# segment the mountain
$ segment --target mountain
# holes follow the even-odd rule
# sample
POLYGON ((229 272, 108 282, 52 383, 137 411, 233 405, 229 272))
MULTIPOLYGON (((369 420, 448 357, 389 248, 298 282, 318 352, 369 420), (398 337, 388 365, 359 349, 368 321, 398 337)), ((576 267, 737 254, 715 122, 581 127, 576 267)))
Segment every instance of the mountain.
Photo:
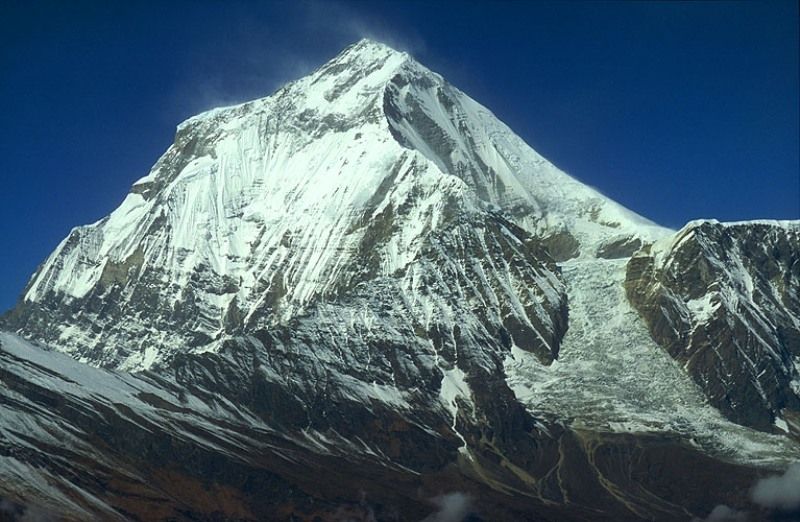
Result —
POLYGON ((0 491, 20 514, 25 504, 70 518, 139 519, 422 520, 455 497, 475 520, 677 520, 706 515, 719 503, 748 508, 747 491, 758 476, 800 457, 798 438, 798 223, 695 224, 677 234, 636 215, 554 167, 483 107, 405 54, 363 39, 311 74, 259 100, 203 113, 180 124, 173 144, 109 217, 72 231, 33 276, 16 307, 2 318, 0 389, 0 491))
MULTIPOLYGON (((400 297, 405 322, 451 329, 466 292, 491 312, 478 323, 493 322, 492 333, 503 320, 536 333, 517 337, 534 340, 543 358, 557 353, 563 286, 545 256, 515 252, 556 233, 567 257, 611 235, 652 239, 665 232, 573 180, 540 157, 486 110, 404 54, 370 42, 361 42, 306 78, 288 85, 268 98, 203 114, 179 125, 174 144, 107 219, 73 230, 34 276, 20 304, 13 326, 86 362, 103 367, 137 371, 171 359, 179 351, 217 351, 227 338, 246 332, 275 328, 341 301, 337 296, 362 293, 359 285, 401 285, 391 294, 400 297), (486 260, 492 248, 509 259, 492 266, 465 265, 460 255, 486 260), (534 266, 510 269, 510 257, 534 266), (441 293, 430 279, 441 280, 441 293)), ((368 319, 355 318, 363 329, 368 319)))

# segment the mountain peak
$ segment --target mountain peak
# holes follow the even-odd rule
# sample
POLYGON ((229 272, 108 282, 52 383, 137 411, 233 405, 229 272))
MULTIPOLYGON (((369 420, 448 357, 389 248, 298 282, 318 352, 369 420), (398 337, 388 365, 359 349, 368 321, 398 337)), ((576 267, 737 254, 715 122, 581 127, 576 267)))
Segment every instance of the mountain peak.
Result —
MULTIPOLYGON (((332 296, 420 267, 447 223, 492 220, 487 209, 514 222, 523 234, 545 238, 559 232, 571 256, 593 256, 600 243, 648 241, 665 233, 563 173, 530 148, 488 110, 404 53, 366 38, 354 44, 314 72, 261 99, 204 113, 180 124, 174 143, 116 211, 97 223, 74 229, 33 278, 18 313, 20 330, 36 330, 52 321, 52 309, 64 311, 63 321, 43 341, 95 364, 123 369, 145 369, 185 349, 217 350, 236 332, 265 329, 297 319, 332 296), (161 320, 159 327, 122 312, 133 307, 156 307, 146 313, 161 320), (76 301, 106 307, 88 310, 80 320, 72 317, 76 301), (101 322, 105 329, 99 342, 93 335, 101 322), (163 329, 183 332, 162 340, 163 329), (123 349, 94 350, 98 343, 123 349)), ((416 287, 407 289, 408 302, 421 302, 416 287)), ((519 323, 531 327, 539 320, 519 317, 519 323)))
POLYGON ((356 110, 366 103, 362 95, 366 91, 377 92, 389 81, 404 64, 412 61, 418 69, 425 69, 414 61, 408 53, 399 51, 383 43, 365 37, 342 50, 335 56, 308 75, 288 83, 269 96, 227 106, 216 107, 202 112, 188 118, 178 125, 178 131, 202 121, 210 122, 213 126, 218 126, 220 120, 230 116, 236 117, 250 110, 287 96, 299 103, 304 99, 319 109, 321 105, 334 105, 327 109, 340 113, 356 110), (355 94, 344 104, 336 103, 348 92, 355 94))
POLYGON ((365 80, 374 88, 387 82, 401 66, 412 60, 407 53, 398 51, 385 44, 364 38, 347 47, 309 76, 294 83, 306 91, 308 87, 316 87, 323 86, 327 83, 346 86, 346 90, 365 80))
POLYGON ((352 54, 365 55, 369 56, 382 55, 400 55, 409 56, 407 52, 397 50, 390 46, 382 42, 365 37, 345 48, 339 55, 352 54))
MULTIPOLYGON (((90 368, 0 331, 0 505, 9 500, 48 507, 66 519, 178 518, 318 519, 425 517, 432 507, 421 505, 445 480, 476 500, 470 511, 493 520, 549 519, 582 522, 598 519, 683 520, 746 494, 755 476, 799 457, 800 365, 800 226, 787 222, 734 225, 697 221, 676 235, 651 224, 560 171, 539 155, 485 108, 404 53, 365 38, 321 67, 267 97, 199 115, 179 126, 175 141, 111 216, 74 230, 41 266, 17 307, 0 319, 0 330, 8 330, 93 365, 121 371, 150 370, 139 376, 90 368), (706 477, 724 475, 726 480, 696 495, 706 477)), ((9 515, 25 517, 22 506, 12 505, 9 515)))
POLYGON ((407 53, 398 51, 387 45, 367 38, 363 38, 345 48, 331 60, 320 68, 325 69, 334 64, 339 64, 346 63, 355 65, 368 63, 383 62, 392 57, 409 58, 407 53))

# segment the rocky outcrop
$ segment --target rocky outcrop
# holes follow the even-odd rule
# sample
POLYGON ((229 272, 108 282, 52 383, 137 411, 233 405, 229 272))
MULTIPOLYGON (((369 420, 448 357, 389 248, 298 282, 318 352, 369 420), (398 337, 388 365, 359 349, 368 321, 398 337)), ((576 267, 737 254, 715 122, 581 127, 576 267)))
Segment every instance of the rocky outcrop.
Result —
POLYGON ((642 241, 640 238, 633 236, 624 236, 622 237, 612 238, 601 244, 595 255, 600 258, 610 259, 629 258, 642 247, 642 241))
POLYGON ((574 236, 567 231, 562 230, 555 233, 548 235, 540 240, 554 261, 559 262, 563 262, 580 256, 580 243, 574 236))
POLYGON ((646 321, 655 340, 685 367, 713 404, 733 421, 762 430, 776 430, 775 421, 781 427, 790 427, 784 423, 785 414, 792 418, 800 406, 800 377, 797 370, 800 357, 800 222, 759 222, 732 224, 705 221, 691 223, 671 238, 644 248, 629 261, 625 285, 628 298, 646 321))

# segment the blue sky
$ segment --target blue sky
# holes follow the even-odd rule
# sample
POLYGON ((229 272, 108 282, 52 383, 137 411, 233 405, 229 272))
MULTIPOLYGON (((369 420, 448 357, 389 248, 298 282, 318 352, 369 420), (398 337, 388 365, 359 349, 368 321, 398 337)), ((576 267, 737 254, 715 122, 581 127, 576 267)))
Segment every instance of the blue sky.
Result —
POLYGON ((31 274, 72 227, 102 218, 121 202, 133 181, 144 175, 171 142, 178 122, 205 109, 267 95, 285 82, 308 73, 361 36, 372 37, 409 52, 497 114, 527 142, 562 169, 650 219, 675 228, 696 217, 729 220, 800 217, 800 181, 798 91, 798 9, 795 2, 621 2, 342 2, 31 2, 11 0, 0 5, 0 152, 0 245, 0 309, 11 307, 31 274))

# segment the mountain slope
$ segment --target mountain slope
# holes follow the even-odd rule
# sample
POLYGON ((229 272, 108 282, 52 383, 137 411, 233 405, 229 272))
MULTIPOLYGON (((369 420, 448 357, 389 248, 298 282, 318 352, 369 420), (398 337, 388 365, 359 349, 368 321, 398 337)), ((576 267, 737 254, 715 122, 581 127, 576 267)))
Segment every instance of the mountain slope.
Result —
MULTIPOLYGON (((359 438, 346 437, 334 431, 290 430, 277 424, 260 396, 248 405, 235 390, 203 387, 209 382, 188 384, 148 372, 133 375, 94 368, 57 353, 45 351, 14 336, 0 332, 0 414, 0 499, 5 499, 3 515, 28 510, 30 517, 82 520, 421 520, 437 511, 433 500, 437 495, 458 493, 468 500, 473 519, 507 521, 530 519, 549 521, 682 520, 709 512, 717 501, 744 508, 747 489, 758 474, 754 468, 727 464, 710 458, 674 437, 570 431, 556 426, 519 438, 514 453, 501 453, 503 447, 476 446, 472 459, 454 459, 455 446, 433 433, 415 434, 396 419, 395 443, 416 442, 416 455, 425 462, 399 464, 389 445, 385 454, 359 438), (420 444, 426 440, 440 441, 429 447, 420 444)), ((221 361, 216 354, 208 367, 223 371, 233 363, 228 353, 221 361)), ((188 355, 188 365, 202 365, 209 354, 188 355)))

